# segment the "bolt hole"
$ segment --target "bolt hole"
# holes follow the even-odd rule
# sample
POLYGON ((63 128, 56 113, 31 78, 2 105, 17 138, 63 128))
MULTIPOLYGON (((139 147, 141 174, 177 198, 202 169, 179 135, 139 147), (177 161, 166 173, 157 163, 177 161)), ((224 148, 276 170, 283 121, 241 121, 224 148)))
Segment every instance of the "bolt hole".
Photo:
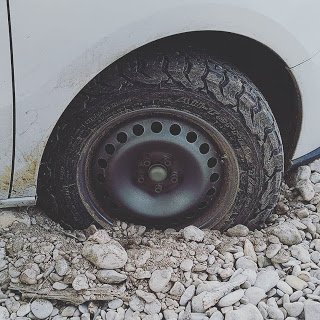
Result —
POLYGON ((98 164, 100 168, 106 168, 107 166, 107 161, 104 159, 98 159, 98 164))
POLYGON ((202 202, 198 205, 198 209, 203 209, 207 207, 207 203, 208 202, 204 201, 202 202))
POLYGON ((126 133, 125 132, 121 132, 117 134, 117 138, 118 142, 123 143, 125 143, 127 141, 127 137, 128 138, 126 133))
POLYGON ((105 178, 103 174, 98 174, 97 177, 98 181, 102 183, 103 182, 105 181, 105 178))
POLYGON ((105 150, 107 154, 112 155, 114 153, 115 149, 114 145, 112 144, 108 144, 105 146, 105 150))
POLYGON ((143 182, 144 184, 144 177, 139 177, 138 179, 138 183, 142 184, 143 182))
POLYGON ((143 161, 144 166, 149 167, 151 165, 151 161, 149 160, 144 160, 144 163, 143 161))
POLYGON ((208 159, 208 160, 207 164, 209 168, 211 168, 215 167, 217 163, 217 159, 212 157, 213 158, 208 159))
POLYGON ((214 195, 216 191, 215 188, 210 188, 207 193, 208 196, 210 196, 214 195))
POLYGON ((178 182, 178 177, 176 176, 173 177, 172 176, 170 180, 172 184, 173 182, 174 184, 178 182))
POLYGON ((170 128, 170 133, 173 135, 179 135, 181 131, 181 127, 177 124, 172 124, 170 128))
POLYGON ((155 133, 160 133, 162 130, 162 124, 159 122, 153 122, 151 126, 151 130, 155 133))
POLYGON ((210 177, 210 181, 213 182, 214 182, 218 181, 220 176, 219 175, 218 173, 213 173, 210 177))
POLYGON ((144 132, 144 127, 142 125, 138 124, 137 124, 133 126, 133 133, 137 136, 141 136, 144 132))
POLYGON ((186 137, 187 141, 190 143, 194 143, 197 139, 197 134, 194 132, 188 132, 187 136, 186 137))
POLYGON ((200 145, 199 149, 202 154, 207 154, 209 151, 209 145, 206 143, 204 143, 200 145))

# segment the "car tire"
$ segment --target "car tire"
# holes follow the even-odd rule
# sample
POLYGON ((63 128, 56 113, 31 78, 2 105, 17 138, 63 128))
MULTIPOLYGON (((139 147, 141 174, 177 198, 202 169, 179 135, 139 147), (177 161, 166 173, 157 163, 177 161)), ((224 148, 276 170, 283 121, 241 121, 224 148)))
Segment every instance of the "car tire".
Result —
POLYGON ((204 227, 225 229, 237 224, 246 224, 251 228, 261 226, 276 205, 283 173, 283 149, 278 127, 266 100, 256 86, 243 74, 233 66, 207 54, 190 51, 157 53, 137 51, 121 59, 97 75, 73 100, 55 127, 47 145, 39 172, 38 201, 50 217, 72 228, 86 228, 94 221, 104 226, 118 219, 159 228, 172 227, 179 228, 191 224, 204 227), (161 163, 168 153, 176 167, 169 169, 161 163), (141 136, 134 134, 133 127, 140 123, 145 133, 141 136), (112 140, 113 155, 102 155, 108 144, 112 140), (199 141, 189 141, 186 136, 191 132, 195 132, 199 141), (161 132, 150 129, 155 122, 161 123, 161 132), (141 174, 145 185, 139 186, 135 180, 141 174), (178 171, 178 179, 166 180, 178 171), (180 129, 170 134, 173 125, 177 125, 180 129), (211 182, 214 169, 218 181, 211 182), (120 132, 125 134, 122 140, 116 141, 120 132), (200 149, 202 145, 207 145, 204 155, 200 149), (141 163, 151 164, 146 170, 141 163), (213 157, 214 166, 208 164, 213 157), (151 155, 151 162, 145 159, 151 155))

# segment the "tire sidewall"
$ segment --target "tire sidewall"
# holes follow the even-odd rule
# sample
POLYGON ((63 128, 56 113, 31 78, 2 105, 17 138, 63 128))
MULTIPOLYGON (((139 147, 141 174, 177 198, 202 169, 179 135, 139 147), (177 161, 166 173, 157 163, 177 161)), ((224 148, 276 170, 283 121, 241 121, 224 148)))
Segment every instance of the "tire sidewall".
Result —
MULTIPOLYGON (((55 191, 60 202, 64 203, 65 209, 77 213, 76 220, 86 220, 88 211, 93 217, 97 211, 82 197, 79 191, 79 170, 81 155, 90 144, 93 134, 98 131, 109 122, 121 114, 152 107, 157 108, 166 108, 175 109, 195 115, 205 121, 218 130, 233 148, 238 163, 240 178, 237 195, 232 209, 227 212, 222 213, 219 221, 209 221, 201 226, 213 226, 217 228, 224 228, 239 223, 244 224, 256 208, 264 186, 262 150, 257 139, 244 123, 239 113, 231 107, 210 99, 204 93, 187 92, 179 90, 146 90, 141 88, 137 90, 131 90, 118 95, 110 96, 101 95, 87 102, 88 107, 72 121, 68 128, 66 138, 60 146, 59 158, 57 162, 59 185, 63 187, 55 191)), ((99 223, 105 224, 102 218, 99 223)))

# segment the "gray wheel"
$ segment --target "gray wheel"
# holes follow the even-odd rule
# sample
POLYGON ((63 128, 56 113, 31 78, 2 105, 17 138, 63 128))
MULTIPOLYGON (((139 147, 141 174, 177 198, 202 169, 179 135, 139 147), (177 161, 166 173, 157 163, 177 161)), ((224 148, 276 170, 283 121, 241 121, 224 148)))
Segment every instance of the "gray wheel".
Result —
POLYGON ((46 150, 39 177, 39 201, 54 219, 62 221, 73 227, 87 227, 93 219, 104 225, 117 219, 159 227, 182 227, 189 224, 201 226, 224 228, 240 223, 246 223, 253 227, 264 221, 273 209, 279 192, 283 169, 283 151, 278 128, 266 101, 257 88, 235 68, 206 55, 189 52, 158 54, 137 53, 123 59, 105 70, 90 82, 73 101, 56 127, 46 150))

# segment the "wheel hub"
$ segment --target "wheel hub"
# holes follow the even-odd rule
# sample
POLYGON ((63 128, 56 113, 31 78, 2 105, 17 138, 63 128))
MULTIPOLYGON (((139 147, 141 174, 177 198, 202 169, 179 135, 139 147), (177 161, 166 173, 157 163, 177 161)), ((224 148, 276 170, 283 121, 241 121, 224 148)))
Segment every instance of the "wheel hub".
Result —
POLYGON ((148 177, 154 182, 160 182, 164 181, 167 177, 168 173, 167 168, 161 165, 157 164, 153 165, 149 168, 148 177))
POLYGON ((146 224, 151 223, 158 226, 168 224, 172 225, 180 224, 181 220, 190 219, 200 215, 214 203, 223 179, 223 166, 222 155, 214 140, 203 128, 178 112, 169 112, 168 110, 149 113, 140 113, 127 119, 117 121, 117 125, 107 131, 97 144, 89 165, 89 185, 91 192, 98 201, 105 214, 113 219, 124 219, 146 224))

